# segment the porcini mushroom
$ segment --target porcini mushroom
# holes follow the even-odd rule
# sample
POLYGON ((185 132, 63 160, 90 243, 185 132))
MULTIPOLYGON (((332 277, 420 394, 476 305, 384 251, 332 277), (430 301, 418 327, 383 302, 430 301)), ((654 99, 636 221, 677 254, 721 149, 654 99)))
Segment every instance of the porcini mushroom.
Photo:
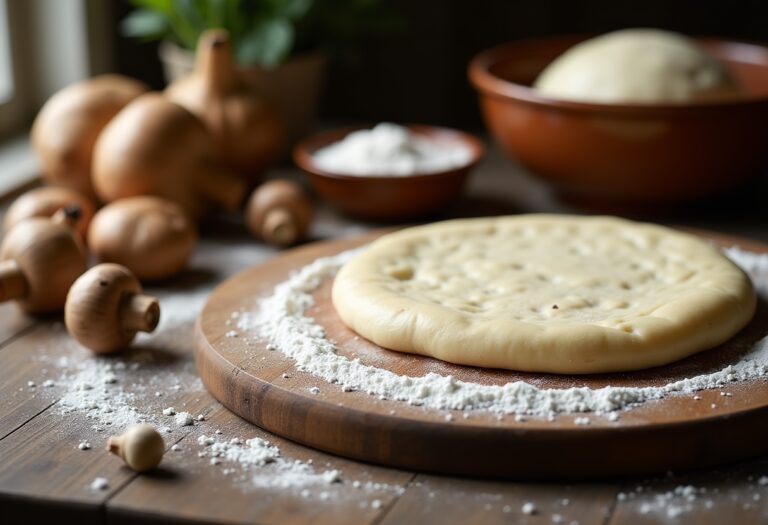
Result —
POLYGON ((210 133, 205 125, 192 113, 157 93, 150 93, 141 96, 124 108, 107 126, 100 135, 95 147, 93 165, 93 181, 97 196, 107 202, 143 195, 159 196, 176 202, 193 217, 199 218, 211 202, 229 210, 237 210, 245 196, 245 183, 238 178, 225 172, 218 164, 210 133))
POLYGON ((8 232, 15 225, 21 221, 33 217, 52 217, 59 209, 78 206, 80 215, 75 228, 84 240, 91 220, 95 212, 95 204, 91 199, 71 189, 51 186, 43 186, 26 192, 17 198, 11 205, 5 215, 3 226, 4 231, 8 232))
POLYGON ((110 74, 99 76, 73 84, 59 91, 48 100, 38 114, 32 127, 31 140, 40 160, 44 179, 52 184, 68 187, 90 197, 94 195, 91 180, 91 165, 93 148, 99 134, 111 119, 129 102, 148 90, 147 86, 135 80, 118 75, 110 74))
POLYGON ((197 234, 193 224, 178 204, 158 197, 144 196, 118 200, 102 208, 94 217, 88 236, 88 244, 93 254, 103 261, 117 263, 127 267, 139 280, 155 280, 169 277, 177 273, 185 267, 197 243, 197 234))
POLYGON ((0 302, 15 300, 25 312, 35 314, 60 310, 64 306, 67 293, 71 285, 87 268, 87 255, 80 237, 73 231, 72 223, 77 220, 78 210, 75 206, 61 211, 53 218, 34 217, 20 222, 9 231, 0 247, 0 302))
POLYGON ((106 448, 109 452, 118 456, 132 469, 138 472, 143 472, 158 466, 162 460, 165 449, 165 444, 163 438, 152 426, 145 424, 131 426, 123 435, 110 437, 106 448))
POLYGON ((138 331, 151 332, 157 327, 160 316, 160 307, 156 298, 142 294, 141 285, 134 275, 125 267, 111 263, 105 263, 93 267, 74 282, 66 298, 65 311, 65 324, 70 335, 83 345, 98 354, 112 353, 130 345, 138 331))
POLYGON ((283 144, 284 130, 280 117, 267 100, 244 81, 233 60, 228 31, 220 29, 211 29, 202 34, 199 40, 196 54, 197 62, 193 74, 173 83, 165 92, 170 99, 192 111, 209 127, 219 159, 226 168, 246 176, 252 180, 280 156, 283 144))
POLYGON ((269 243, 279 245, 290 245, 304 238, 310 225, 313 212, 313 205, 299 184, 285 180, 272 180, 262 184, 250 195, 246 210, 246 224, 253 235, 269 243))

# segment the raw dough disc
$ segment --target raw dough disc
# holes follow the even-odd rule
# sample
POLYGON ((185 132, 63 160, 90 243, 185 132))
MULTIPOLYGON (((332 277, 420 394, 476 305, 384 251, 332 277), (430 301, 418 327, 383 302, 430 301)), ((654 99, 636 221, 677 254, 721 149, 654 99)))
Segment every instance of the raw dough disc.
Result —
POLYGON ((755 309, 755 294, 749 278, 717 249, 691 235, 655 225, 639 223, 616 218, 555 215, 525 215, 519 216, 449 221, 403 230, 380 238, 344 266, 337 275, 332 290, 333 303, 341 319, 355 332, 387 349, 428 355, 452 363, 527 371, 562 373, 591 373, 634 370, 665 364, 715 346, 731 337, 751 319, 755 309))

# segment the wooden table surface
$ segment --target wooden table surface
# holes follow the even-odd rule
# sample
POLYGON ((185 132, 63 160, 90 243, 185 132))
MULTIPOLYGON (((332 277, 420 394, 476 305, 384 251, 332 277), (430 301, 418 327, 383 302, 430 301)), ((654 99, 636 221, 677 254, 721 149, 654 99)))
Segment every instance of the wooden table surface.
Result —
MULTIPOLYGON (((234 416, 206 393, 196 376, 192 359, 192 324, 209 291, 229 275, 274 256, 277 251, 249 239, 238 224, 209 226, 188 272, 173 281, 148 289, 160 299, 164 317, 156 334, 139 338, 133 350, 117 357, 97 360, 67 337, 60 318, 28 319, 11 304, 0 305, 0 523, 32 523, 46 519, 77 519, 79 523, 381 523, 555 523, 589 525, 641 523, 768 523, 768 462, 765 457, 712 470, 678 473, 651 479, 615 479, 597 483, 531 483, 524 480, 497 481, 452 478, 396 470, 349 461, 302 447, 267 433, 234 416), (116 377, 115 389, 126 408, 133 407, 161 427, 168 427, 166 442, 179 450, 168 450, 160 470, 138 476, 103 450, 111 429, 100 429, 86 406, 67 410, 67 399, 76 394, 83 376, 97 364, 111 369, 116 377), (204 435, 220 440, 262 438, 279 447, 283 466, 296 459, 315 473, 309 482, 294 481, 281 486, 287 477, 274 465, 246 467, 226 459, 214 466, 198 438, 204 435), (171 406, 206 418, 190 426, 177 427, 161 410, 171 406), (317 481, 327 470, 339 470, 340 482, 317 481), (91 488, 93 479, 103 476, 110 485, 104 491, 91 488), (79 450, 81 442, 90 442, 91 450, 79 450), (522 512, 528 502, 535 512, 522 512)), ((450 213, 453 217, 536 211, 571 211, 492 147, 489 158, 479 167, 465 199, 450 213)), ((768 242, 761 186, 714 205, 680 208, 653 220, 713 229, 768 242)), ((313 233, 315 239, 354 235, 377 225, 358 223, 321 206, 313 233)), ((285 167, 274 175, 297 176, 295 170, 285 167)))

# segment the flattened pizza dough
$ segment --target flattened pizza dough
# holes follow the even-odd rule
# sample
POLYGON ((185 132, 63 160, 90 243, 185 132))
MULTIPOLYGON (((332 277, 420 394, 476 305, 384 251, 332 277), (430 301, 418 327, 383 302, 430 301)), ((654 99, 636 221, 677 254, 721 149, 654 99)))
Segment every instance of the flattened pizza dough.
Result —
POLYGON ((526 371, 561 373, 592 373, 635 370, 669 363, 720 344, 740 330, 753 317, 756 301, 750 278, 715 248, 691 235, 654 225, 607 217, 584 217, 560 215, 527 215, 508 217, 448 221, 399 231, 379 238, 340 270, 333 285, 332 301, 341 319, 358 334, 388 349, 431 356, 451 363, 526 371))

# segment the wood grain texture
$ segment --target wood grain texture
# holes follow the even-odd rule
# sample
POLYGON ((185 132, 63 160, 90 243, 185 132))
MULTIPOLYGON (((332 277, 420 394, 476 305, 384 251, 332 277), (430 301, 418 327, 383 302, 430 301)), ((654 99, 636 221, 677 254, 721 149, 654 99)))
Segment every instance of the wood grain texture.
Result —
POLYGON ((0 304, 0 347, 15 336, 32 326, 34 320, 24 315, 20 309, 15 304, 9 303, 0 304))
POLYGON ((439 515, 439 522, 444 525, 472 523, 500 524, 507 523, 525 524, 546 523, 558 523, 569 524, 575 521, 582 525, 602 525, 610 513, 619 486, 614 483, 583 485, 503 483, 481 480, 454 479, 421 474, 417 477, 408 493, 399 499, 383 521, 382 525, 400 525, 425 523, 439 515), (522 511, 524 504, 530 504, 535 509, 531 515, 522 511))
MULTIPOLYGON (((99 508, 136 475, 117 458, 105 452, 108 435, 122 431, 104 424, 101 432, 94 431, 95 421, 84 406, 68 413, 62 405, 62 395, 76 393, 82 382, 97 381, 108 372, 96 370, 96 376, 87 375, 88 367, 97 364, 123 364, 115 387, 119 392, 142 393, 141 408, 158 428, 168 427, 171 431, 163 433, 167 448, 194 428, 174 426, 173 417, 162 415, 163 409, 170 406, 198 415, 210 412, 218 403, 197 387, 191 360, 192 328, 194 313, 194 299, 184 298, 169 313, 162 333, 141 338, 131 349, 113 357, 99 358, 70 338, 60 320, 39 321, 38 326, 9 343, 1 351, 0 382, 6 395, 0 397, 0 436, 5 436, 0 442, 0 505, 7 505, 19 513, 26 513, 32 506, 36 516, 54 515, 78 520, 84 514, 101 518, 99 508), (106 478, 110 487, 105 491, 94 490, 89 486, 96 477, 106 478), (85 440, 91 444, 91 450, 79 450, 78 445, 85 440), (181 380, 185 380, 192 388, 173 388, 181 380), (53 387, 43 386, 46 379, 54 380, 53 387), (82 378, 78 375, 84 366, 87 374, 82 378)), ((166 292, 159 294, 173 303, 180 292, 166 292)), ((116 398, 103 400, 118 409, 122 401, 116 398)), ((165 471, 162 467, 156 474, 162 476, 165 471)))
POLYGON ((657 479, 627 481, 617 496, 616 504, 608 525, 620 525, 628 523, 643 525, 674 523, 690 523, 698 525, 711 525, 727 523, 742 524, 763 524, 768 522, 768 485, 764 476, 768 468, 768 462, 764 459, 715 469, 672 474, 657 479))
MULTIPOLYGON (((89 462, 96 461, 106 469, 95 469, 100 476, 108 473, 113 484, 120 481, 109 473, 121 463, 95 448, 85 453, 69 447, 94 434, 75 419, 60 416, 54 405, 2 440, 17 436, 14 447, 0 447, 0 476, 5 481, 0 491, 0 522, 9 525, 59 521, 82 523, 245 523, 280 515, 286 523, 329 522, 328 516, 337 516, 334 499, 319 507, 312 498, 306 501, 287 495, 246 490, 232 477, 221 475, 220 468, 167 454, 165 467, 177 475, 136 476, 101 497, 99 502, 81 503, 78 494, 52 490, 55 484, 44 481, 51 474, 44 465, 54 462, 57 470, 68 473, 87 471, 89 462), (17 480, 23 488, 11 494, 5 490, 17 480), (272 500, 281 511, 268 510, 272 500), (10 451, 19 457, 8 460, 10 451), (34 423, 36 431, 24 429, 34 423), (258 515, 252 510, 262 504, 258 515)), ((470 480, 419 475, 415 482, 404 485, 406 493, 385 498, 390 492, 364 494, 345 481, 379 479, 391 470, 336 459, 345 474, 341 496, 357 498, 362 506, 380 498, 381 506, 373 519, 387 523, 460 523, 458 517, 475 516, 478 523, 493 522, 515 523, 524 519, 514 507, 506 514, 484 496, 502 494, 512 502, 534 495, 537 508, 546 510, 527 519, 531 523, 552 524, 550 512, 560 508, 561 495, 573 489, 584 489, 584 499, 593 498, 592 488, 612 485, 516 482, 514 496, 508 494, 509 482, 470 480), (428 480, 430 491, 417 485, 428 480), (492 511, 483 510, 490 502, 492 511)), ((141 384, 166 372, 181 375, 191 373, 192 325, 170 321, 187 318, 195 308, 194 297, 233 273, 279 255, 278 251, 255 242, 237 225, 204 224, 203 239, 188 272, 150 292, 160 296, 163 313, 158 338, 139 338, 141 347, 154 349, 160 361, 131 375, 141 384)), ((674 478, 628 480, 622 490, 643 486, 643 497, 650 501, 665 495, 671 485, 690 483, 697 487, 719 487, 723 494, 710 509, 699 496, 690 511, 669 519, 664 511, 645 516, 634 501, 614 501, 615 511, 605 525, 628 525, 636 523, 691 524, 752 523, 768 520, 768 496, 753 502, 757 480, 768 473, 767 461, 749 461, 735 467, 697 472, 674 478), (737 507, 746 503, 753 508, 747 513, 737 507)), ((493 149, 471 181, 468 193, 451 213, 455 216, 494 215, 532 211, 564 212, 574 210, 556 202, 551 193, 493 149)), ((713 208, 686 210, 666 220, 751 237, 768 242, 763 191, 757 191, 752 200, 732 200, 713 208)), ((57 337, 37 348, 46 338, 32 339, 9 354, 0 345, 0 400, 23 404, 29 392, 7 396, 5 366, 21 371, 18 361, 40 357, 57 358, 68 351, 57 337)), ((208 394, 192 389, 174 394, 155 404, 155 409, 200 400, 200 410, 211 409, 211 424, 244 436, 262 432, 221 407, 208 394)), ((355 223, 320 205, 311 233, 314 238, 337 238, 360 234, 371 225, 355 223)), ((0 328, 0 337, 18 337, 8 314, 21 323, 55 324, 55 319, 28 320, 12 304, 0 305, 0 328)), ((318 462, 331 461, 328 455, 263 434, 280 445, 287 457, 318 462)), ((584 523, 601 523, 587 517, 604 510, 604 499, 596 496, 596 505, 584 513, 584 523)), ((296 178, 296 169, 278 169, 274 175, 296 178)), ((154 390, 149 390, 136 399, 137 405, 149 402, 154 390)), ((73 486, 90 480, 81 475, 65 481, 73 486)), ((397 472, 407 479, 413 475, 407 471, 397 472)), ((375 515, 356 513, 362 520, 375 515)), ((19 372, 19 382, 28 375, 19 372)), ((196 447, 192 434, 189 443, 196 447)))
POLYGON ((49 388, 43 385, 53 371, 49 369, 45 359, 53 349, 65 342, 67 337, 59 324, 55 325, 41 323, 7 344, 0 350, 3 366, 0 367, 0 383, 3 387, 3 394, 0 398, 0 437, 5 437, 57 401, 60 389, 55 386, 49 388))
POLYGON ((373 523, 381 518, 386 507, 393 503, 413 475, 409 473, 365 465, 309 450, 269 434, 238 418, 219 405, 202 426, 198 426, 179 442, 181 450, 167 454, 164 466, 171 474, 167 476, 141 476, 109 502, 107 509, 110 523, 133 523, 141 513, 207 522, 276 524, 281 523, 346 524, 373 523), (243 440, 258 437, 269 441, 279 447, 283 456, 291 460, 310 461, 317 472, 336 469, 340 471, 340 483, 312 483, 281 486, 278 477, 271 477, 272 466, 255 467, 244 473, 226 473, 231 464, 226 461, 217 466, 211 466, 209 457, 199 458, 197 453, 206 449, 197 443, 197 437, 206 434, 211 435, 214 428, 221 430, 224 436, 237 436, 243 440), (381 484, 380 490, 355 488, 355 482, 365 486, 381 484), (381 507, 373 508, 367 503, 375 499, 383 503, 381 507), (190 498, 189 494, 206 494, 205 498, 190 498))
MULTIPOLYGON (((699 401, 692 394, 667 398, 623 413, 617 423, 591 414, 591 425, 576 425, 574 415, 561 415, 554 421, 534 417, 522 422, 478 410, 465 420, 459 412, 448 422, 446 413, 379 399, 362 392, 347 392, 307 373, 295 372, 292 361, 280 352, 269 351, 264 342, 228 337, 230 313, 254 308, 254 298, 264 295, 292 271, 322 256, 332 255, 370 241, 377 233, 354 239, 316 244, 291 251, 236 276, 213 291, 197 323, 196 357, 199 373, 210 392, 233 412, 270 431, 306 445, 351 458, 402 468, 462 475, 589 478, 623 474, 643 474, 722 463, 760 454, 768 450, 768 385, 761 379, 727 385, 729 397, 720 396, 720 388, 701 392, 699 401), (281 375, 288 370, 292 376, 286 379, 281 375)), ((342 356, 398 373, 419 377, 431 371, 466 381, 500 385, 521 380, 546 388, 622 386, 658 386, 722 368, 738 359, 745 347, 765 336, 768 329, 768 307, 762 303, 749 327, 722 346, 667 366, 633 373, 580 376, 529 374, 454 365, 425 357, 391 352, 358 337, 337 318, 330 299, 330 280, 315 292, 316 305, 309 312, 338 347, 342 356)), ((742 239, 720 239, 726 244, 748 245, 765 253, 768 249, 742 239)))

